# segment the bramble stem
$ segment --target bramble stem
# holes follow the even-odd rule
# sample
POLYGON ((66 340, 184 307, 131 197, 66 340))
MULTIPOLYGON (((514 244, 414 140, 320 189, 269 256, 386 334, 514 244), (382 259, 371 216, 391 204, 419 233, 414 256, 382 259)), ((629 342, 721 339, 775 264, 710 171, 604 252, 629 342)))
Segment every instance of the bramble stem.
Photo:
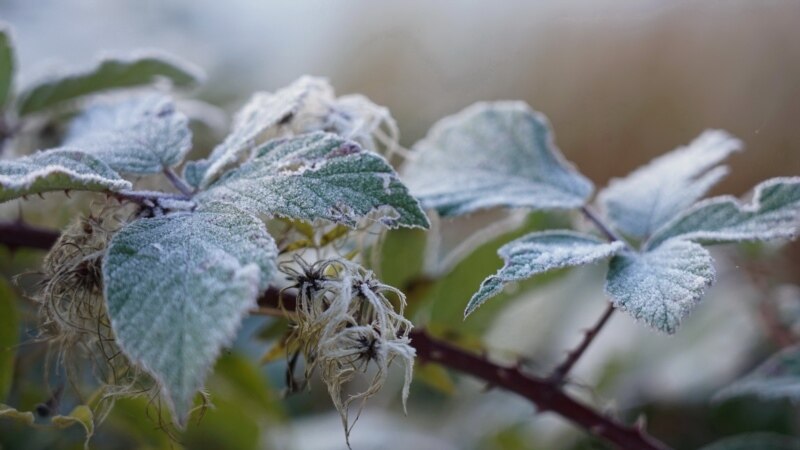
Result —
POLYGON ((0 223, 0 244, 7 246, 11 249, 22 248, 30 248, 44 250, 48 250, 53 246, 60 236, 60 232, 53 230, 41 228, 26 224, 20 221, 10 222, 0 223))
POLYGON ((619 241, 625 243, 626 246, 629 246, 625 240, 620 236, 597 215, 587 204, 579 208, 583 215, 600 231, 611 241, 619 241))
POLYGON ((191 197, 193 194, 193 189, 177 174, 176 174, 172 168, 165 168, 163 172, 166 177, 173 185, 177 190, 187 197, 191 197))
POLYGON ((569 352, 567 358, 555 369, 550 377, 551 382, 561 385, 573 367, 578 361, 613 314, 615 310, 614 306, 609 303, 603 314, 593 327, 585 331, 584 337, 578 347, 569 352))

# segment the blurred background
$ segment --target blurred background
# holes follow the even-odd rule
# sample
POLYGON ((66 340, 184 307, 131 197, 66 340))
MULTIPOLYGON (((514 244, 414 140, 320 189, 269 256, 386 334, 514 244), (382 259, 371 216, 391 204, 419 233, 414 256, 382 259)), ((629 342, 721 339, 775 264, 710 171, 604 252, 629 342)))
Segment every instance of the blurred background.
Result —
MULTIPOLYGON (((800 175, 800 1, 551 0, 547 1, 371 1, 143 0, 0 0, 0 21, 12 24, 22 73, 18 85, 59 65, 88 65, 100 52, 153 48, 164 49, 202 66, 210 76, 195 95, 232 113, 255 90, 277 90, 305 73, 328 77, 339 94, 362 93, 390 109, 401 130, 401 144, 411 147, 436 120, 479 100, 522 99, 551 118, 559 147, 597 186, 691 140, 706 128, 723 128, 743 140, 747 150, 730 158, 731 175, 712 192, 741 195, 766 177, 800 175)), ((575 394, 630 421, 645 413, 650 431, 677 448, 697 448, 720 437, 752 430, 792 435, 800 432, 800 415, 791 403, 748 399, 711 403, 712 395, 779 348, 764 311, 789 309, 800 300, 800 244, 717 249, 719 282, 676 337, 657 335, 619 313, 577 367, 575 394)), ((494 250, 513 235, 571 220, 569 216, 504 216, 495 212, 441 225, 445 248, 502 216, 510 226, 490 232, 491 239, 470 256, 445 270, 416 297, 415 322, 510 361, 523 358, 533 371, 547 371, 602 311, 602 267, 556 273, 524 284, 462 324, 461 311, 482 278, 500 266, 494 250)), ((176 444, 145 418, 146 402, 123 401, 92 442, 99 448, 226 448, 345 449, 341 424, 321 385, 282 401, 284 363, 254 364, 269 345, 271 321, 261 318, 248 321, 235 348, 224 357, 209 385, 216 406, 176 444)), ((354 449, 569 449, 605 447, 553 416, 539 414, 525 401, 432 366, 420 366, 406 417, 399 406, 399 381, 369 403, 351 437, 354 449)), ((419 285, 425 236, 418 232, 390 234, 381 271, 386 281, 408 289, 419 285)), ((81 448, 80 430, 28 432, 0 422, 0 444, 12 448, 81 448)), ((40 253, 0 251, 0 269, 5 277, 36 267, 40 253)), ((35 403, 42 380, 18 375, 14 395, 20 404, 35 403)))

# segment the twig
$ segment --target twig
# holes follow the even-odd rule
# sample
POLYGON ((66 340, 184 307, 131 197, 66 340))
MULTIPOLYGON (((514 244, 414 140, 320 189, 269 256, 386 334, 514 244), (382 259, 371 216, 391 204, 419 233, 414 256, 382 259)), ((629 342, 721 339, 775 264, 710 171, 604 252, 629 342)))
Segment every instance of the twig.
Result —
POLYGON ((578 361, 613 314, 615 310, 614 306, 609 303, 603 314, 593 327, 585 331, 584 337, 578 347, 569 352, 567 358, 555 369, 550 377, 551 381, 556 384, 562 385, 567 375, 573 367, 578 361))
POLYGON ((36 227, 17 220, 17 222, 10 222, 0 223, 0 244, 4 245, 11 249, 22 248, 30 248, 44 250, 49 250, 55 243, 60 235, 59 231, 36 227))
POLYGON ((118 192, 110 192, 109 195, 121 201, 128 201, 149 207, 153 207, 157 206, 159 200, 164 199, 190 201, 191 198, 182 194, 174 194, 155 191, 120 191, 118 192))
POLYGON ((626 246, 629 246, 625 240, 620 236, 599 217, 588 205, 583 205, 580 210, 585 217, 600 231, 611 241, 619 241, 625 243, 626 246))
POLYGON ((193 190, 180 176, 175 173, 173 169, 169 168, 164 168, 164 174, 178 191, 182 193, 185 197, 191 197, 193 194, 193 190))

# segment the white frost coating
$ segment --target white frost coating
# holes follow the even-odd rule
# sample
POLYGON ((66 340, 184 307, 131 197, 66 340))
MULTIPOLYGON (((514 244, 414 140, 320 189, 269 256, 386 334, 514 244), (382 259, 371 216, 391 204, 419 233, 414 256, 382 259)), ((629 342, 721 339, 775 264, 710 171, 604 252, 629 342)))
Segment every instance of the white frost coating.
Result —
POLYGON ((646 244, 646 248, 655 248, 670 239, 675 238, 700 241, 705 244, 748 241, 760 241, 785 238, 792 239, 796 238, 800 229, 800 177, 783 177, 766 180, 755 187, 752 203, 743 204, 736 198, 729 196, 715 197, 699 202, 658 230, 646 244))
POLYGON ((465 311, 465 317, 470 314, 487 300, 500 292, 507 283, 522 280, 554 269, 589 264, 608 258, 624 249, 625 244, 619 241, 608 243, 590 235, 570 231, 560 230, 558 231, 534 232, 506 244, 497 251, 506 264, 497 272, 483 281, 479 290, 472 297, 465 311))
POLYGON ((252 213, 267 214, 308 221, 324 219, 354 227, 358 220, 373 212, 388 212, 383 216, 375 219, 393 227, 399 226, 428 228, 429 223, 417 200, 410 195, 389 164, 381 156, 364 150, 356 143, 328 133, 317 132, 284 140, 273 140, 258 150, 251 161, 230 172, 196 196, 197 202, 220 201, 234 204, 252 213))
POLYGON ((715 400, 720 400, 747 395, 755 395, 766 399, 787 398, 793 401, 800 401, 800 346, 794 346, 783 349, 769 358, 743 378, 724 388, 715 395, 715 400))
POLYGON ((156 50, 140 50, 129 54, 121 55, 111 54, 101 55, 99 59, 89 67, 59 71, 48 70, 28 84, 19 97, 17 108, 21 114, 34 113, 88 95, 114 89, 148 85, 165 78, 178 86, 189 86, 202 82, 205 77, 202 70, 196 66, 170 54, 156 50))
POLYGON ((420 199, 424 207, 437 209, 442 216, 453 216, 493 207, 527 207, 537 209, 570 209, 582 206, 593 191, 592 183, 576 171, 564 158, 554 143, 549 124, 545 116, 532 110, 524 102, 497 102, 493 103, 477 103, 454 115, 441 120, 432 128, 427 137, 415 145, 413 157, 403 170, 404 178, 413 194, 420 199))
POLYGON ((112 97, 101 99, 88 106, 71 124, 64 143, 71 147, 79 148, 102 159, 114 169, 120 172, 137 174, 156 173, 180 163, 190 149, 192 137, 187 117, 175 109, 175 105, 169 96, 158 93, 145 93, 120 98, 112 97))
POLYGON ((266 288, 275 274, 276 245, 261 221, 229 205, 208 205, 195 213, 179 213, 156 218, 140 219, 128 225, 112 238, 103 263, 104 294, 117 343, 130 360, 139 365, 156 379, 178 425, 184 426, 194 398, 223 346, 230 343, 244 315, 255 305, 258 294, 266 288))
POLYGON ((636 170, 623 179, 613 179, 607 188, 600 192, 598 199, 609 217, 618 229, 630 236, 640 239, 648 237, 659 227, 693 204, 728 173, 727 167, 717 165, 732 153, 742 149, 742 142, 722 130, 707 130, 688 145, 656 158, 647 165, 636 170))
POLYGON ((696 243, 680 240, 671 240, 656 249, 642 254, 628 253, 620 254, 612 258, 606 280, 606 292, 611 298, 614 306, 627 312, 637 319, 656 329, 671 334, 676 331, 681 321, 700 301, 706 290, 715 280, 715 272, 712 259, 708 251, 696 243))
POLYGON ((63 148, 47 151, 41 151, 29 156, 16 159, 0 161, 0 203, 27 195, 53 191, 70 190, 103 191, 119 191, 133 188, 131 183, 123 179, 100 159, 75 149, 63 148))

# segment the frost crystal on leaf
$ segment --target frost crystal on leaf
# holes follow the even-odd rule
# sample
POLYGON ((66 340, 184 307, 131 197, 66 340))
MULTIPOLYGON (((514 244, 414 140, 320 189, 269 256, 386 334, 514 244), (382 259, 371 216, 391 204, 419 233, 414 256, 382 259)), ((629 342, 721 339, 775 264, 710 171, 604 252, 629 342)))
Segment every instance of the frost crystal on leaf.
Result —
POLYGON ((470 314, 487 300, 500 292, 507 283, 522 280, 555 269, 590 264, 612 256, 624 248, 625 244, 619 241, 608 243, 593 236, 569 231, 549 231, 532 233, 510 242, 499 249, 498 253, 504 261, 504 266, 496 273, 483 281, 479 290, 473 295, 465 311, 465 317, 470 314))
POLYGON ((121 56, 112 55, 102 59, 92 67, 86 69, 54 74, 50 73, 35 82, 21 93, 17 104, 20 115, 38 112, 87 95, 113 89, 148 85, 165 78, 178 86, 189 86, 200 82, 204 76, 201 70, 180 59, 162 52, 148 51, 121 56))
POLYGON ((180 163, 191 146, 191 134, 186 116, 176 110, 173 102, 169 96, 156 93, 148 93, 120 99, 104 99, 89 106, 72 122, 65 140, 65 145, 80 149, 101 159, 114 169, 120 172, 138 174, 157 173, 180 163))
POLYGON ((93 156, 74 149, 63 148, 49 151, 42 151, 29 156, 11 160, 0 161, 0 203, 27 195, 53 191, 70 190, 101 191, 120 191, 132 188, 132 184, 122 178, 101 160, 93 156))
POLYGON ((424 207, 437 209, 443 216, 453 216, 493 207, 528 207, 536 209, 570 209, 582 206, 593 191, 592 183, 580 174, 565 160, 556 146, 547 119, 522 102, 498 102, 494 103, 478 103, 453 116, 443 119, 432 128, 427 137, 415 145, 413 157, 404 169, 404 178, 413 194, 420 199, 424 207))
POLYGON ((751 203, 743 204, 736 198, 729 196, 714 197, 697 203, 692 207, 658 230, 646 244, 646 248, 655 248, 671 238, 694 240, 707 244, 746 241, 760 241, 783 238, 795 239, 800 229, 800 177, 786 177, 767 180, 756 186, 751 203))
POLYGON ((637 319, 656 329, 671 334, 675 332, 681 321, 696 305, 700 301, 706 290, 715 280, 715 272, 710 254, 701 246, 692 242, 680 240, 671 240, 654 250, 641 254, 631 253, 623 253, 612 258, 606 280, 606 291, 615 306, 626 311, 637 319))
POLYGON ((794 346, 782 350, 769 358, 746 376, 718 392, 714 398, 721 400, 746 395, 755 395, 766 399, 787 398, 795 401, 800 400, 800 347, 794 346))
POLYGON ((255 305, 258 294, 267 287, 275 271, 276 246, 261 221, 229 205, 208 205, 194 213, 181 213, 155 218, 140 219, 126 226, 112 240, 103 263, 104 290, 108 312, 118 344, 128 358, 140 366, 156 379, 179 425, 185 424, 195 394, 201 387, 222 346, 230 342, 244 315, 255 305))
POLYGON ((323 219, 353 227, 357 221, 372 212, 382 213, 379 219, 385 226, 428 227, 428 221, 417 200, 410 195, 389 164, 381 156, 364 150, 357 144, 332 134, 318 132, 284 140, 274 140, 259 149, 252 160, 227 174, 196 197, 198 201, 222 201, 232 203, 253 213, 266 214, 308 221, 323 219))
POLYGON ((742 143, 725 132, 718 130, 707 130, 687 146, 679 148, 655 159, 645 166, 636 170, 624 178, 612 180, 609 186, 598 195, 599 200, 618 229, 630 236, 640 239, 646 238, 658 228, 699 199, 715 184, 728 173, 727 167, 717 165, 733 152, 742 149, 742 143))

